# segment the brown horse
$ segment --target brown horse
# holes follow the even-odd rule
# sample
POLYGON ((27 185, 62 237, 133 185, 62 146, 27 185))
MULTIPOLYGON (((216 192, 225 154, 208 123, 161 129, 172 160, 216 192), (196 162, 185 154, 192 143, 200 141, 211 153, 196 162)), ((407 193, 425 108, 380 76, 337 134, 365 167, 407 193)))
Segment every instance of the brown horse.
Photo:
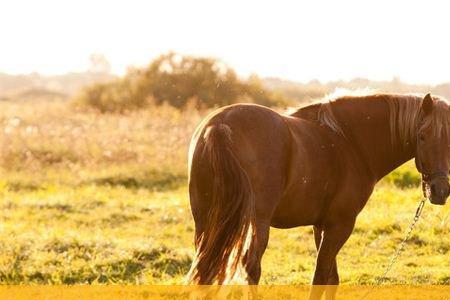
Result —
MULTIPOLYGON (((191 208, 195 222, 195 243, 197 252, 188 277, 191 284, 227 284, 240 273, 248 284, 258 284, 261 272, 261 259, 268 243, 270 226, 284 228, 313 225, 318 254, 312 285, 337 285, 339 281, 336 256, 352 232, 356 217, 365 205, 378 181, 401 164, 415 157, 417 169, 422 173, 425 193, 433 204, 444 204, 450 192, 450 187, 447 176, 450 166, 450 114, 448 102, 437 97, 387 94, 375 94, 363 96, 347 96, 306 106, 289 115, 282 115, 268 108, 252 104, 236 104, 219 109, 207 117, 197 129, 193 137, 189 153, 189 188, 191 208)), ((318 300, 324 291, 319 287, 310 298, 318 300)), ((332 299, 334 291, 327 292, 327 298, 332 299)))

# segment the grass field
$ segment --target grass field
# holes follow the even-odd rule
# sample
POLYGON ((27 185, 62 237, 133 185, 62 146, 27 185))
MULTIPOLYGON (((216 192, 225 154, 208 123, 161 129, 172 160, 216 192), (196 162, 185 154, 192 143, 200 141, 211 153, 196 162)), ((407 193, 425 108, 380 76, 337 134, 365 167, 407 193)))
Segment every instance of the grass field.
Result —
MULTIPOLYGON (((205 114, 194 111, 179 111, 168 107, 154 108, 122 115, 104 115, 88 111, 80 111, 67 104, 42 102, 17 104, 2 102, 0 109, 0 284, 38 284, 111 283, 144 284, 169 284, 182 283, 193 256, 193 223, 188 203, 186 180, 186 157, 188 141, 196 125, 205 114)), ((370 284, 381 274, 411 221, 422 192, 417 186, 419 178, 411 162, 389 175, 380 183, 365 209, 359 217, 355 231, 338 256, 341 282, 351 284, 370 284)), ((434 207, 427 203, 423 215, 404 254, 388 276, 389 283, 436 284, 450 284, 450 207, 434 207)), ((262 284, 308 284, 314 268, 315 252, 311 228, 297 228, 288 230, 272 230, 268 249, 263 261, 262 284)))

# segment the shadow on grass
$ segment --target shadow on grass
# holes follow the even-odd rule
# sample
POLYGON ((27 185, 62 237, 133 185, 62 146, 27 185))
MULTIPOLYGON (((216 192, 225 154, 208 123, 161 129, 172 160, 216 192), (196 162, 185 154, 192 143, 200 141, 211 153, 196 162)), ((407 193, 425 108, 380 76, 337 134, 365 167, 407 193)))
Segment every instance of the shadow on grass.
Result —
POLYGON ((152 170, 153 171, 144 172, 140 174, 131 175, 121 174, 103 177, 83 182, 82 184, 87 185, 92 184, 100 186, 109 186, 114 187, 118 186, 130 189, 145 189, 155 191, 165 191, 175 189, 187 183, 187 176, 183 174, 176 174, 168 172, 152 170))
MULTIPOLYGON (((76 188, 82 186, 87 186, 91 185, 111 187, 121 187, 134 190, 143 189, 154 191, 166 191, 179 188, 187 183, 187 175, 182 172, 173 172, 169 170, 160 170, 136 171, 130 170, 130 172, 115 172, 110 175, 104 176, 90 176, 86 178, 82 178, 80 183, 79 179, 71 178, 67 181, 58 182, 57 186, 67 186, 76 188)), ((35 178, 33 179, 25 178, 20 180, 14 179, 8 179, 2 187, 0 181, 0 188, 12 192, 26 192, 45 191, 50 187, 54 188, 54 182, 46 178, 35 178)))
POLYGON ((44 189, 44 187, 36 183, 30 182, 24 182, 15 181, 11 182, 8 182, 6 187, 8 188, 6 189, 12 192, 17 192, 22 191, 31 192, 44 189))

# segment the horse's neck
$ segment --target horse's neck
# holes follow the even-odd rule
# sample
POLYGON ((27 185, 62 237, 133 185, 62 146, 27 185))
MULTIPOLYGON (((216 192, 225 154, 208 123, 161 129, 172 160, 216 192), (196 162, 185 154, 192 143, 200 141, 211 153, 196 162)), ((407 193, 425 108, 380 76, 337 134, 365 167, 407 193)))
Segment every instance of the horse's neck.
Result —
POLYGON ((372 99, 351 100, 341 101, 335 105, 333 109, 340 120, 340 124, 344 124, 344 132, 349 141, 350 146, 354 148, 360 154, 361 158, 375 180, 380 179, 400 165, 414 157, 415 149, 415 145, 410 145, 404 148, 400 144, 393 146, 391 140, 389 109, 388 103, 381 98, 376 100, 372 99))

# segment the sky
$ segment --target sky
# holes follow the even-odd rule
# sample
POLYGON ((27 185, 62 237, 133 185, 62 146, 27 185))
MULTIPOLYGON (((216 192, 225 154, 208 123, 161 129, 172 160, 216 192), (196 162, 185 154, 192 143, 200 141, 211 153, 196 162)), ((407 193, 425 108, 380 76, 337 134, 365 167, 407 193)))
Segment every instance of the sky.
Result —
POLYGON ((24 0, 5 0, 0 2, 0 72, 19 74, 34 72, 46 74, 60 74, 72 71, 85 71, 88 67, 90 53, 103 53, 111 63, 113 73, 124 74, 128 66, 144 66, 160 54, 173 51, 183 54, 214 57, 220 59, 236 70, 242 77, 255 73, 263 77, 270 76, 299 81, 319 80, 324 81, 362 77, 374 80, 390 80, 397 76, 404 82, 436 84, 450 81, 450 5, 443 1, 346 0, 342 1, 266 1, 262 0, 184 1, 165 0, 161 1, 112 0, 108 1, 24 0))

